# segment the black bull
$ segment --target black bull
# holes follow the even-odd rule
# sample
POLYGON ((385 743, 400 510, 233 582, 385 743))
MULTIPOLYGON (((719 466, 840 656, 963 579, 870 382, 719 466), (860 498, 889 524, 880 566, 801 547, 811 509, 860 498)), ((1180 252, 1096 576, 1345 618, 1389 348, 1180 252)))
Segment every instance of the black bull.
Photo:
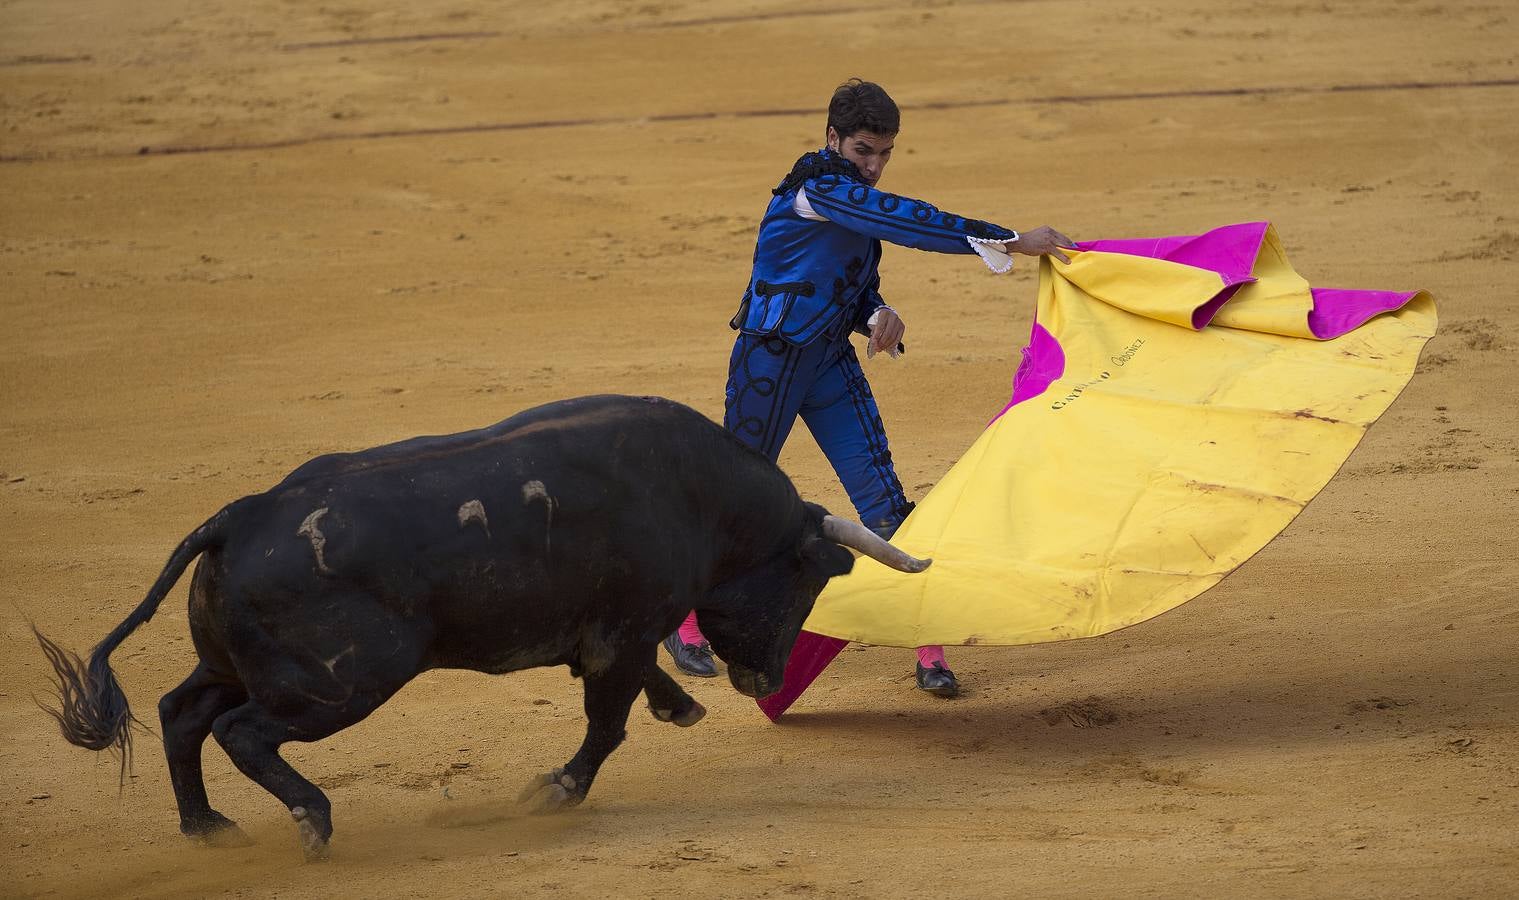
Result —
POLYGON ((562 663, 583 680, 588 729, 580 749, 565 766, 531 781, 523 797, 544 811, 583 801, 602 762, 624 738, 627 715, 641 689, 655 718, 686 727, 705 711, 656 664, 656 645, 693 609, 740 693, 761 697, 777 689, 799 629, 829 577, 849 572, 855 559, 840 543, 909 572, 926 567, 862 528, 803 500, 777 466, 689 408, 661 399, 606 396, 540 406, 486 429, 313 458, 271 489, 227 505, 183 540, 140 605, 95 648, 87 664, 37 634, 56 671, 61 706, 53 713, 70 743, 129 754, 132 713, 109 665, 108 655, 151 615, 194 558, 199 557, 189 588, 189 625, 200 664, 159 703, 163 740, 184 834, 209 838, 239 838, 235 824, 210 806, 202 777, 201 746, 211 733, 239 770, 278 798, 295 817, 307 856, 324 855, 332 830, 329 799, 277 753, 285 741, 317 741, 364 719, 418 673, 438 667, 497 673, 562 663))

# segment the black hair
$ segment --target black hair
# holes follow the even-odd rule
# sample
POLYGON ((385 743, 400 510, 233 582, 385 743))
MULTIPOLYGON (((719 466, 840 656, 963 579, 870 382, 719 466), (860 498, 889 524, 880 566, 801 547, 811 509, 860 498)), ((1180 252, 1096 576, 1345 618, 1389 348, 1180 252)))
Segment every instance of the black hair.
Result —
POLYGON ((834 92, 828 107, 828 126, 833 128, 842 139, 858 132, 865 131, 884 136, 895 136, 900 128, 900 115, 897 105, 880 85, 854 77, 840 85, 834 92))

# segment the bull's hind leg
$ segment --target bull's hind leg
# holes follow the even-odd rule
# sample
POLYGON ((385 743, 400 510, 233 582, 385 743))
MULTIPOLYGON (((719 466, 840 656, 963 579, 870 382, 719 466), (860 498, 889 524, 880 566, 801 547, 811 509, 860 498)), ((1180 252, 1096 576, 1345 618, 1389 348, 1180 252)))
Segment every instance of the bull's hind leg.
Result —
POLYGON ((332 830, 331 805, 324 793, 280 757, 278 747, 290 741, 310 742, 320 740, 364 719, 415 675, 418 651, 404 645, 385 654, 364 654, 375 668, 357 668, 355 647, 319 663, 320 669, 298 660, 265 658, 257 679, 250 678, 253 699, 217 717, 211 731, 238 769, 283 802, 297 823, 301 847, 308 861, 326 858, 332 830))
POLYGON ((643 688, 652 715, 660 721, 672 722, 682 727, 688 727, 700 721, 706 713, 705 708, 687 694, 681 686, 656 664, 651 664, 643 672, 643 688))
POLYGON ((625 727, 631 705, 644 685, 644 671, 655 666, 655 646, 624 648, 606 669, 596 673, 587 672, 584 677, 584 704, 588 722, 586 736, 578 752, 564 767, 537 777, 523 791, 519 800, 531 804, 535 812, 552 812, 577 805, 584 800, 601 765, 626 736, 625 727))
POLYGON ((247 694, 242 684, 212 675, 203 661, 182 684, 164 696, 158 705, 166 757, 181 819, 180 828, 183 834, 222 846, 234 846, 248 843, 248 839, 233 822, 210 806, 204 783, 202 768, 202 747, 216 717, 246 701, 247 694))
POLYGON ((285 742, 316 742, 364 719, 416 675, 425 647, 421 629, 364 595, 326 596, 317 622, 302 618, 306 608, 295 607, 281 619, 278 640, 252 622, 241 630, 237 652, 238 672, 249 691, 249 700, 215 718, 211 732, 237 768, 283 803, 297 823, 301 847, 308 860, 325 858, 332 829, 330 802, 323 792, 280 757, 278 750, 285 742))
POLYGON ((339 706, 303 709, 298 716, 289 718, 271 713, 257 701, 250 701, 220 716, 213 725, 213 734, 238 769, 282 802, 295 820, 303 853, 308 861, 326 859, 332 830, 331 803, 324 793, 287 763, 278 753, 278 747, 289 741, 309 742, 322 739, 364 718, 394 692, 390 691, 374 697, 372 702, 347 702, 339 706))

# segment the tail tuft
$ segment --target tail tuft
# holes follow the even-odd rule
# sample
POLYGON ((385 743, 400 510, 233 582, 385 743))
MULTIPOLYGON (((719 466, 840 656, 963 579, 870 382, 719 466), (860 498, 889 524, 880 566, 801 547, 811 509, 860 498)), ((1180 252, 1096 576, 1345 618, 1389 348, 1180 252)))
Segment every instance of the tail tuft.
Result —
POLYGON ((56 721, 64 738, 71 744, 95 751, 114 749, 121 759, 121 778, 124 783, 131 761, 132 741, 131 728, 142 725, 131 712, 128 700, 109 666, 108 653, 98 648, 87 664, 76 654, 61 647, 44 636, 33 626, 33 632, 54 671, 53 682, 57 707, 52 707, 38 700, 38 705, 56 721))
POLYGON ((38 701, 38 705, 56 720, 65 739, 72 744, 95 751, 114 749, 120 756, 122 785, 131 764, 132 726, 147 728, 132 715, 128 701, 109 665, 109 656, 138 626, 148 621, 193 558, 223 542, 230 505, 206 521, 179 544, 143 601, 93 649, 87 664, 77 655, 58 646, 32 626, 33 633, 53 669, 56 709, 38 701))

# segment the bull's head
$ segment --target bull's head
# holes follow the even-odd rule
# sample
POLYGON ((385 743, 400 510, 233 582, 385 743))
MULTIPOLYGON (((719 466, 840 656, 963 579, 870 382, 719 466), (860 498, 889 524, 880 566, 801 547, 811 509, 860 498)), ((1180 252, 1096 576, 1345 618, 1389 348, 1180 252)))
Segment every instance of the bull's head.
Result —
POLYGON ((806 503, 799 544, 786 549, 767 562, 718 587, 708 605, 697 608, 700 626, 716 652, 728 665, 730 681, 739 692, 752 697, 765 697, 780 689, 787 660, 804 623, 829 578, 851 572, 855 557, 844 548, 852 548, 900 571, 919 573, 932 563, 912 557, 858 523, 834 517, 818 504, 806 503))

